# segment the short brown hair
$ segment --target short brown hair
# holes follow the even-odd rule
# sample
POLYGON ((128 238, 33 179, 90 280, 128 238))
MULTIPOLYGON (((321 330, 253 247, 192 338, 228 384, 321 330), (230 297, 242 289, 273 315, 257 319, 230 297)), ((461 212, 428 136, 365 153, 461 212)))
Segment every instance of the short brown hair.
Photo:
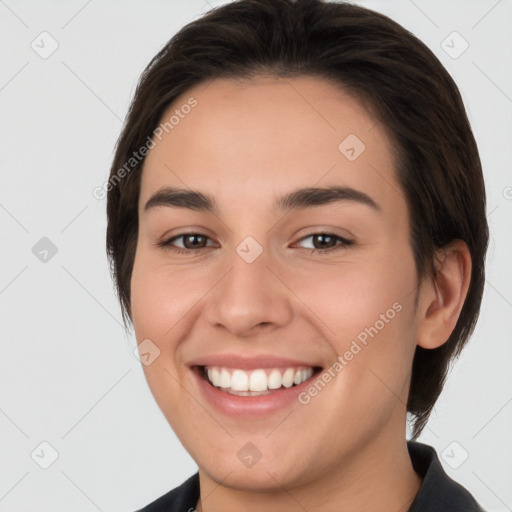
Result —
MULTIPOLYGON (((473 330, 478 317, 484 288, 484 264, 488 241, 485 190, 479 154, 458 87, 438 59, 419 39, 385 15, 353 4, 315 0, 239 0, 214 9, 181 29, 150 62, 140 78, 125 124, 117 144, 110 175, 119 178, 118 171, 151 136, 167 108, 179 95, 200 82, 214 78, 249 78, 259 72, 279 77, 316 76, 330 80, 360 101, 382 124, 392 140, 397 176, 408 205, 411 229, 410 238, 419 279, 436 275, 434 252, 457 238, 468 245, 472 261, 471 280, 467 296, 456 325, 448 340, 438 348, 429 350, 416 346, 407 409, 413 416, 413 440, 419 436, 444 385, 450 361, 458 356, 473 330)), ((107 199, 107 252, 126 327, 131 320, 130 285, 138 234, 138 202, 143 162, 141 158, 124 178, 110 184, 107 199)))

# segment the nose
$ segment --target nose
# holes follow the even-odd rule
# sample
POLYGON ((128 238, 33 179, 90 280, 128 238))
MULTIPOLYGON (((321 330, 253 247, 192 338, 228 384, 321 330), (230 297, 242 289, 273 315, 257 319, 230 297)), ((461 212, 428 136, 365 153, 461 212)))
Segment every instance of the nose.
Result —
POLYGON ((250 337, 264 329, 269 330, 279 328, 289 323, 293 315, 291 300, 293 294, 279 276, 279 269, 273 264, 264 251, 252 264, 246 261, 235 252, 233 257, 229 259, 229 270, 208 295, 209 299, 203 311, 209 326, 218 329, 223 328, 238 338, 250 337))

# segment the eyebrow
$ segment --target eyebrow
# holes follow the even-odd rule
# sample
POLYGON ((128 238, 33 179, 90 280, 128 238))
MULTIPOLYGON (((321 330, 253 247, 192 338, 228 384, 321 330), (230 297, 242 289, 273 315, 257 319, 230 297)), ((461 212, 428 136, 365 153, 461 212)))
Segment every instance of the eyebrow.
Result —
MULTIPOLYGON (((343 186, 331 186, 327 187, 311 187, 297 189, 276 199, 273 207, 275 213, 279 213, 323 205, 335 202, 345 201, 358 203, 369 207, 377 212, 381 212, 380 206, 367 194, 351 187, 343 186)), ((213 197, 199 191, 171 187, 167 187, 159 190, 145 203, 144 212, 159 206, 187 209, 219 215, 221 210, 213 197)))

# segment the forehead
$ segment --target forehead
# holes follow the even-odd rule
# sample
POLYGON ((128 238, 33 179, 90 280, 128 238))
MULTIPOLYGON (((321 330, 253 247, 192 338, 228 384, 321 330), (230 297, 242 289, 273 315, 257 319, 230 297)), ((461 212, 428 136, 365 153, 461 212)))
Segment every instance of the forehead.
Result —
POLYGON ((173 186, 201 190, 216 197, 218 203, 234 207, 263 202, 297 187, 342 185, 360 189, 384 204, 396 204, 399 187, 396 181, 390 142, 382 128, 360 103, 331 82, 315 77, 303 77, 288 79, 260 76, 249 80, 217 79, 194 86, 176 99, 162 117, 162 124, 174 117, 148 154, 144 165, 140 199, 141 205, 162 186, 173 186), (194 103, 194 108, 183 107, 194 103))

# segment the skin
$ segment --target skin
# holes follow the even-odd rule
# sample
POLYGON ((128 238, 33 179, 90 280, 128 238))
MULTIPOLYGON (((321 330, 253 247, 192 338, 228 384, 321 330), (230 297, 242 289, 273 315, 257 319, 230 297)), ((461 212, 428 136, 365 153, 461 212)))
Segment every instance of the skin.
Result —
MULTIPOLYGON (((406 511, 420 488, 421 479, 413 470, 405 439, 406 405, 415 347, 435 348, 447 340, 456 323, 468 288, 471 264, 467 246, 458 240, 441 252, 438 281, 428 278, 419 284, 409 239, 409 212, 394 170, 389 140, 382 126, 353 98, 334 85, 319 78, 303 77, 288 80, 259 76, 248 81, 216 79, 188 90, 169 107, 164 119, 193 95, 199 104, 149 152, 143 171, 139 204, 139 231, 131 287, 132 314, 137 342, 149 338, 162 352, 152 364, 143 367, 148 384, 166 419, 199 467, 201 496, 196 509, 209 512, 252 511, 406 511), (254 355, 264 353, 316 362, 327 370, 349 347, 358 334, 374 324, 396 302, 403 307, 308 405, 295 404, 262 419, 233 418, 220 413, 203 397, 186 363, 199 354, 233 353, 254 355), (274 198, 297 188, 330 185, 350 186, 366 193, 380 206, 380 212, 354 201, 337 202, 277 215, 272 209, 274 198), (220 207, 220 215, 162 206, 143 211, 148 198, 165 185, 211 193, 220 207), (208 237, 202 248, 179 254, 157 243, 185 233, 199 233, 208 237), (350 161, 337 148, 348 134, 356 134, 367 148, 356 160, 350 161), (330 242, 331 252, 312 253, 311 249, 322 246, 312 234, 327 231, 354 241, 349 247, 330 242), (250 265, 236 253, 236 247, 249 235, 261 245, 263 253, 250 265), (236 454, 248 441, 254 444, 263 456, 251 469, 242 464, 236 454)), ((185 249, 183 237, 174 241, 175 248, 185 249)))

